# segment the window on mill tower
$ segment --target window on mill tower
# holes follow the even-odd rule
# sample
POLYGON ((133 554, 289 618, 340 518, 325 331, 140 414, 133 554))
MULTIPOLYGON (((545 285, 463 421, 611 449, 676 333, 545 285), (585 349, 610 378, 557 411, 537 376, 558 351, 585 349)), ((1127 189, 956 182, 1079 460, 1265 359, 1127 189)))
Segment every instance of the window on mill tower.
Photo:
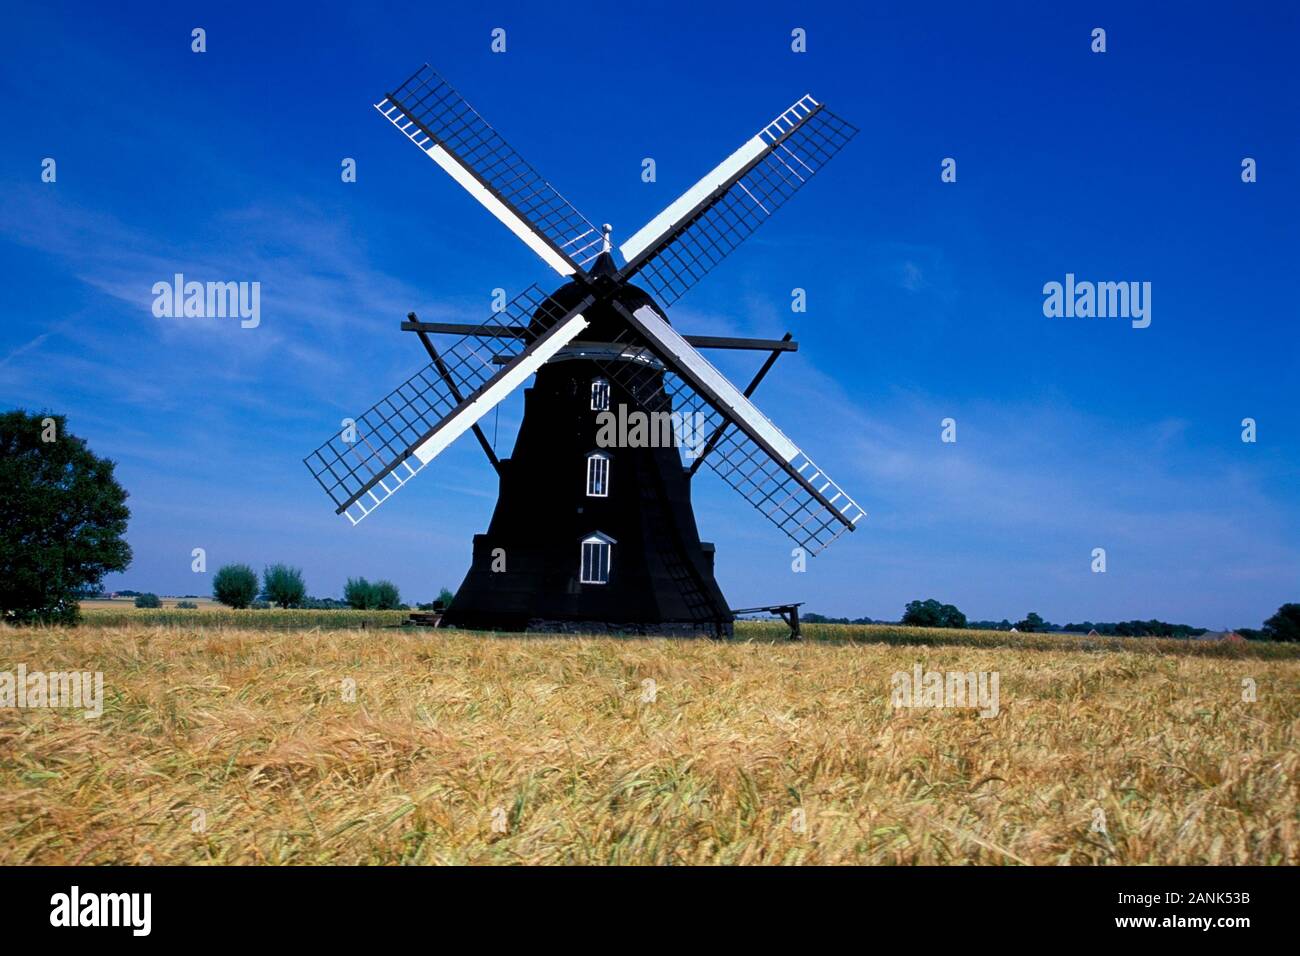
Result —
POLYGON ((592 452, 587 457, 586 494, 590 497, 607 497, 609 493, 610 460, 607 455, 601 452, 592 452))
POLYGON ((581 540, 580 574, 579 581, 584 584, 608 584, 612 563, 611 559, 612 545, 616 542, 606 534, 596 531, 581 540))

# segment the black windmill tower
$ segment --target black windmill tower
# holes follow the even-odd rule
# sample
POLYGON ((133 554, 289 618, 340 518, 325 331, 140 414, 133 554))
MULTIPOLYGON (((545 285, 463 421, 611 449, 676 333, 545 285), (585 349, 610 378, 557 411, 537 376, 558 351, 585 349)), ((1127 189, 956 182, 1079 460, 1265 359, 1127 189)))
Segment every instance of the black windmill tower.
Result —
POLYGON ((466 431, 472 431, 500 479, 499 499, 487 531, 475 537, 472 564, 442 623, 480 630, 603 630, 630 633, 729 635, 734 617, 713 576, 713 546, 700 540, 691 503, 691 480, 705 463, 801 546, 815 554, 865 516, 863 510, 750 402, 749 397, 780 354, 798 348, 791 338, 760 340, 681 335, 666 321, 664 307, 673 303, 783 204, 857 132, 808 95, 801 98, 620 246, 621 269, 611 254, 608 226, 599 231, 534 170, 462 97, 426 65, 375 105, 379 112, 567 281, 551 294, 533 284, 480 325, 419 322, 412 313, 401 327, 418 334, 431 362, 305 459, 341 514, 356 524, 466 431), (535 375, 525 394, 525 413, 511 458, 499 460, 476 422, 535 375), (747 388, 739 390, 703 357, 700 348, 751 349, 768 355, 747 388), (628 429, 605 431, 614 422, 635 423, 628 429))

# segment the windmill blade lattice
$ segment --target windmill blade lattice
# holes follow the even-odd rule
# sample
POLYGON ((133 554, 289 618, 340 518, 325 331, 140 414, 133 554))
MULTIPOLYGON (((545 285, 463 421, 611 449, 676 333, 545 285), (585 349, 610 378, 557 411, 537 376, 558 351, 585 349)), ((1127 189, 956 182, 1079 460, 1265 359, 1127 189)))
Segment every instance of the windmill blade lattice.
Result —
POLYGON ((807 456, 762 415, 753 410, 792 450, 787 458, 753 432, 754 428, 714 395, 707 396, 675 369, 680 359, 629 328, 619 335, 615 343, 624 346, 619 360, 598 363, 609 380, 632 395, 646 412, 678 415, 678 423, 690 423, 678 433, 678 446, 687 464, 703 451, 705 464, 792 539, 815 555, 859 522, 867 513, 807 456))
POLYGON ((571 309, 565 309, 535 284, 472 332, 460 338, 431 362, 304 459, 305 464, 342 513, 355 525, 422 469, 451 439, 463 432, 587 325, 580 312, 591 303, 590 297, 571 309), (503 365, 492 361, 504 348, 511 359, 503 365), (451 424, 455 434, 446 434, 451 424))
POLYGON ((704 463, 793 540, 816 555, 865 516, 865 511, 833 481, 803 451, 787 467, 706 401, 704 397, 676 374, 669 372, 664 377, 664 392, 673 408, 680 413, 696 413, 705 425, 700 431, 713 440, 704 463))
POLYGON ((648 289, 665 307, 672 304, 734 250, 844 147, 859 130, 837 116, 808 95, 796 102, 709 176, 727 175, 729 162, 735 168, 716 187, 708 176, 680 199, 691 207, 674 214, 672 205, 664 212, 666 231, 645 248, 641 248, 644 229, 621 247, 630 260, 620 275, 648 289), (689 201, 698 189, 702 194, 692 206, 689 201))
POLYGON ((464 98, 427 64, 374 107, 443 168, 560 273, 568 276, 590 264, 602 250, 603 234, 530 165, 464 98))

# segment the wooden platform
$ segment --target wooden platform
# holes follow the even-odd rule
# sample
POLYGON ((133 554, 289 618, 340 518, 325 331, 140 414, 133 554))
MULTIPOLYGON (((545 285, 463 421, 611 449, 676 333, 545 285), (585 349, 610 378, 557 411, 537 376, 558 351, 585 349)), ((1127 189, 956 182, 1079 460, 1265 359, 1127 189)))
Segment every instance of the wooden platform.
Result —
POLYGON ((798 610, 804 602, 800 602, 792 604, 774 605, 732 610, 733 615, 765 612, 779 615, 790 628, 789 640, 796 641, 802 640, 798 610))

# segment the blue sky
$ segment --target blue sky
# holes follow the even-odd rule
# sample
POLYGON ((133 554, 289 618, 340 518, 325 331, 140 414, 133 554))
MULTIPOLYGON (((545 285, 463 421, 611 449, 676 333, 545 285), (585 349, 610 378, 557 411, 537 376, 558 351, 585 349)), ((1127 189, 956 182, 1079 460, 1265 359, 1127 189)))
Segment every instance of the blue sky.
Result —
MULTIPOLYGON (((1300 442, 1297 435, 1297 81, 1293 62, 1300 14, 1267 5, 1044 4, 869 10, 853 5, 565 5, 563 17, 517 5, 313 5, 310 13, 249 4, 133 4, 124 12, 60 4, 15 6, 0 44, 0 309, 0 404, 66 412, 72 429, 113 460, 130 495, 133 567, 107 585, 207 594, 211 576, 190 572, 191 548, 206 548, 210 570, 227 561, 302 565, 312 594, 338 594, 347 575, 393 578, 411 601, 458 584, 495 499, 495 478, 468 436, 356 529, 337 516, 300 461, 348 415, 357 415, 422 364, 420 344, 397 328, 404 315, 471 322, 488 314, 492 289, 552 283, 553 274, 381 119, 370 105, 427 60, 588 217, 625 238, 805 91, 863 131, 829 167, 669 313, 679 330, 776 337, 789 328, 802 348, 781 360, 755 396, 758 404, 866 507, 870 517, 797 575, 790 571, 790 542, 705 469, 694 492, 702 536, 718 545, 718 578, 733 607, 798 599, 825 613, 897 618, 908 599, 937 596, 976 618, 1016 618, 1034 609, 1055 622, 1157 617, 1211 627, 1252 626, 1300 594, 1300 442), (177 272, 197 280, 260 281, 262 323, 153 317, 151 286, 177 272), (1070 273, 1096 281, 1151 281, 1153 323, 1044 317, 1042 285, 1070 273), (807 289, 808 313, 790 313, 791 288, 807 289), (1258 160, 1258 183, 1241 182, 1242 157, 1258 160), (790 52, 792 28, 807 29, 808 53, 790 52), (942 158, 957 159, 957 183, 940 183, 942 158), (1090 30, 1107 29, 1107 53, 1090 52, 1090 30), (492 28, 507 30, 507 53, 489 52, 492 28), (207 53, 189 51, 194 26, 207 29, 207 53), (358 182, 340 181, 342 158, 357 159, 358 182), (1258 420, 1258 442, 1241 442, 1242 418, 1258 420), (42 158, 57 159, 57 182, 40 182, 42 158), (940 443, 943 418, 957 420, 957 443, 940 443), (642 158, 656 159, 658 182, 641 182, 642 158), (1107 549, 1107 573, 1090 572, 1095 547, 1107 549)), ((521 407, 513 400, 483 423, 507 455, 521 407)), ((716 364, 744 382, 759 358, 725 353, 716 364)))

